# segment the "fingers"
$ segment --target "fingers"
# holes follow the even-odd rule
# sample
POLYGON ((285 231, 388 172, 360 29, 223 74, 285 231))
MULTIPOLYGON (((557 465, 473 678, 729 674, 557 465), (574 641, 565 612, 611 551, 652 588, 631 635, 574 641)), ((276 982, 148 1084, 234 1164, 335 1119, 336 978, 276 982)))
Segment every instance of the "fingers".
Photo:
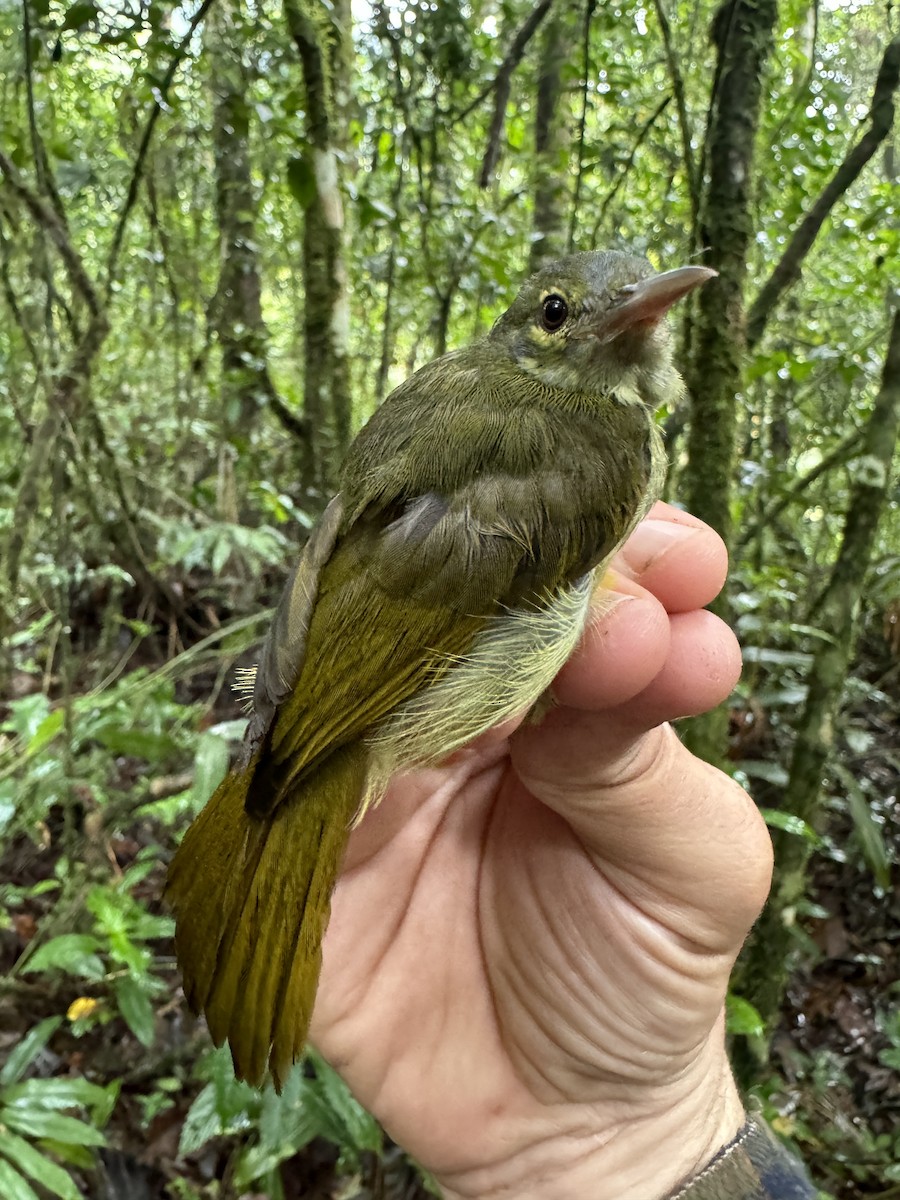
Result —
POLYGON ((644 729, 678 717, 697 714, 716 706, 727 697, 741 672, 738 643, 726 626, 711 614, 696 610, 716 597, 727 571, 727 555, 721 539, 707 525, 667 505, 658 504, 629 540, 616 560, 616 569, 603 582, 622 598, 610 611, 603 611, 590 623, 578 650, 557 678, 552 689, 559 705, 595 711, 618 709, 617 716, 644 729))
POLYGON ((699 606, 712 600, 724 580, 727 555, 719 537, 695 518, 659 504, 621 551, 612 585, 630 596, 591 625, 577 653, 556 679, 553 692, 559 704, 538 727, 522 727, 511 741, 514 769, 532 794, 567 820, 608 875, 617 877, 624 892, 641 895, 647 910, 662 919, 687 920, 687 930, 713 947, 726 948, 743 936, 765 899, 771 868, 771 845, 763 823, 747 794, 724 775, 692 756, 665 723, 709 710, 726 699, 740 675, 740 648, 729 627, 699 606))
POLYGON ((617 558, 615 566, 657 597, 669 613, 690 611, 710 603, 723 586, 727 573, 727 551, 720 537, 708 526, 691 515, 659 501, 631 536, 617 558))

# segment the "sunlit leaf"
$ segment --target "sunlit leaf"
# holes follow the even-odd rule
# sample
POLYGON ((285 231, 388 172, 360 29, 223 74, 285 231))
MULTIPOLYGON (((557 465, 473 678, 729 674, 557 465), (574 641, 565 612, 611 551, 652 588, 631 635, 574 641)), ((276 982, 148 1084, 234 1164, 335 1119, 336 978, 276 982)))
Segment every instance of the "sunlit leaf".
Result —
POLYGON ((131 1030, 142 1044, 146 1046, 152 1045, 155 1039, 155 1024, 152 1003, 147 993, 136 980, 129 975, 115 981, 115 993, 120 1012, 131 1030))
POLYGON ((62 1142, 85 1146, 102 1146, 106 1144, 105 1136, 97 1129, 81 1120, 52 1111, 42 1111, 30 1105, 26 1110, 12 1107, 3 1110, 3 1122, 18 1133, 35 1138, 48 1138, 62 1142))
POLYGON ((729 1034, 762 1037, 765 1033, 765 1025, 759 1012, 751 1003, 739 996, 729 993, 726 1002, 726 1026, 729 1034))
MULTIPOLYGON (((7 1129, 0 1138, 0 1155, 4 1156, 21 1171, 61 1200, 82 1200, 81 1193, 68 1173, 30 1143, 7 1129)), ((9 1194, 4 1191, 3 1195, 5 1200, 9 1194)), ((3 1118, 0 1112, 0 1123, 3 1118)))
POLYGON ((95 936, 88 934, 62 934, 39 946, 23 966, 22 971, 32 973, 49 970, 60 970, 75 975, 94 980, 103 979, 105 972, 104 964, 98 953, 102 945, 95 936))

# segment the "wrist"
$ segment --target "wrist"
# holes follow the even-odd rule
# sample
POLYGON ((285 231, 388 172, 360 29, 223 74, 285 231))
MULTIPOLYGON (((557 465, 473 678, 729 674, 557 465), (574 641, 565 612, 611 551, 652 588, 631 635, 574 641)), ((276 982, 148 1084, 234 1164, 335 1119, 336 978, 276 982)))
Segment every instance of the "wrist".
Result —
POLYGON ((491 1162, 438 1176, 445 1200, 660 1200, 703 1168, 737 1135, 746 1117, 724 1053, 720 1061, 694 1080, 683 1079, 641 1103, 637 1111, 632 1100, 623 1099, 612 1122, 606 1116, 613 1105, 558 1105, 514 1135, 515 1149, 491 1162))

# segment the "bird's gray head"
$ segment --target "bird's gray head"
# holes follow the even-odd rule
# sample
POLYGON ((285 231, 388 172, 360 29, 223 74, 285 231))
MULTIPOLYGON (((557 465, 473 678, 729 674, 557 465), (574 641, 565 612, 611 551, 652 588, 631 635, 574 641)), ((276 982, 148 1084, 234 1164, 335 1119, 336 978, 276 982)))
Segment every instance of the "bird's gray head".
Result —
POLYGON ((717 273, 706 267, 691 266, 657 274, 647 259, 615 251, 578 253, 547 263, 525 282, 512 305, 498 320, 488 337, 506 349, 517 366, 549 387, 589 394, 604 394, 615 391, 622 400, 642 401, 652 409, 678 401, 683 385, 671 357, 671 336, 664 318, 672 304, 717 273))

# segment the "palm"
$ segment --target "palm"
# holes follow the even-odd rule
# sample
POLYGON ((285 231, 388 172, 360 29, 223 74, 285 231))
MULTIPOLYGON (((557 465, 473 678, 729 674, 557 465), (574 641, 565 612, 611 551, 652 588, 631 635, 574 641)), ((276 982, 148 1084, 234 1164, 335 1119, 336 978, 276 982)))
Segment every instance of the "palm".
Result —
POLYGON ((335 900, 313 1030, 315 1041, 400 1142, 438 1173, 452 1174, 490 1158, 499 1140, 531 1140, 549 1112, 588 1113, 600 1128, 622 1110, 649 1112, 673 1070, 688 1082, 719 1016, 734 955, 756 911, 766 876, 766 854, 749 855, 739 827, 759 845, 759 832, 742 794, 722 793, 723 781, 687 755, 661 720, 715 704, 733 684, 736 658, 731 635, 708 614, 689 611, 712 598, 721 581, 721 562, 712 533, 695 535, 688 575, 677 547, 642 579, 654 593, 625 585, 640 597, 603 622, 557 682, 560 705, 539 725, 479 743, 440 768, 401 779, 355 834, 335 900), (687 788, 672 786, 687 766, 696 773, 687 788), (696 555, 706 538, 705 567, 696 555))

